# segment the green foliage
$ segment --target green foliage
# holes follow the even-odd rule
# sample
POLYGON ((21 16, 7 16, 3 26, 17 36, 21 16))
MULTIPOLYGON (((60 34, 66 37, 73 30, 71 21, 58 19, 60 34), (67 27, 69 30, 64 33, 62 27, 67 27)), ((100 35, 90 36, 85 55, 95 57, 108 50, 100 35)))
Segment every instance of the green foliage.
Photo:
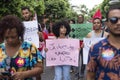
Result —
POLYGON ((46 14, 51 17, 53 18, 51 19, 57 19, 66 18, 70 18, 70 16, 71 16, 75 13, 71 10, 69 2, 67 1, 69 0, 45 0, 45 8, 46 6, 45 14, 46 14))
POLYGON ((105 19, 106 15, 106 11, 107 12, 110 5, 115 4, 120 4, 120 0, 104 0, 102 3, 101 7, 103 16, 105 19), (111 1, 112 1, 112 2, 111 3, 111 1))
POLYGON ((99 9, 101 10, 101 4, 95 6, 94 7, 92 10, 91 9, 89 13, 90 17, 93 17, 94 13, 99 9))
POLYGON ((89 14, 90 13, 89 15, 92 17, 95 12, 99 9, 101 10, 102 16, 104 19, 105 17, 106 12, 109 7, 109 0, 104 0, 102 3, 96 6, 91 10, 90 10, 89 14))
POLYGON ((69 3, 69 0, 1 0, 0 3, 0 20, 1 18, 2 17, 9 14, 13 14, 18 16, 21 17, 21 7, 26 6, 30 7, 30 9, 32 12, 32 13, 36 12, 39 17, 44 15, 48 15, 46 16, 50 17, 55 20, 58 19, 67 18, 72 19, 70 18, 75 18, 77 15, 76 11, 75 13, 74 11, 71 7, 69 3))
POLYGON ((109 8, 109 0, 104 0, 101 5, 101 10, 103 18, 105 18, 107 9, 109 8))
POLYGON ((0 10, 0 18, 3 16, 10 14, 14 14, 19 16, 20 18, 21 16, 21 7, 26 6, 30 7, 30 8, 32 12, 36 11, 38 15, 40 15, 44 13, 45 6, 44 5, 44 0, 4 0, 0 1, 0 7, 1 5, 0 10))
POLYGON ((0 6, 0 19, 3 15, 4 16, 8 14, 18 14, 18 7, 15 6, 19 6, 19 2, 17 2, 13 0, 13 1, 6 2, 8 1, 4 2, 6 1, 1 1, 0 4, 1 8, 0 6))

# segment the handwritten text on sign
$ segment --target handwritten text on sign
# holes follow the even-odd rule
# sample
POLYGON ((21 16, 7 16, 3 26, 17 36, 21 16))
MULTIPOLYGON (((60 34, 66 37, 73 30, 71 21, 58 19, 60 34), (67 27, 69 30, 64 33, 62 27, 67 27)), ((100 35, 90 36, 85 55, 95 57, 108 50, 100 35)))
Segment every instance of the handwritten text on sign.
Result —
POLYGON ((30 42, 34 43, 38 48, 39 46, 39 38, 37 33, 38 31, 38 26, 37 21, 25 21, 27 22, 23 22, 23 23, 25 27, 25 31, 24 40, 30 42))
POLYGON ((69 65, 78 66, 78 60, 79 52, 79 48, 80 44, 79 46, 79 40, 77 39, 55 39, 51 40, 46 40, 46 47, 48 48, 48 52, 46 54, 46 65, 49 66, 64 65, 69 65))

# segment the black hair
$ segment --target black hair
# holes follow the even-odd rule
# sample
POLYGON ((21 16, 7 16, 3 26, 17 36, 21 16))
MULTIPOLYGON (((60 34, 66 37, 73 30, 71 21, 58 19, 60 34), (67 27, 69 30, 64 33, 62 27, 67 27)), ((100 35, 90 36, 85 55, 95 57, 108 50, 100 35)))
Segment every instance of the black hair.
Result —
POLYGON ((108 16, 110 11, 115 9, 119 9, 120 11, 120 3, 118 3, 110 5, 108 10, 106 14, 106 21, 108 21, 108 16))
POLYGON ((17 31, 18 38, 19 36, 23 42, 23 39, 25 28, 22 22, 17 16, 13 15, 6 15, 8 16, 3 17, 0 22, 0 27, 2 27, 2 31, 3 30, 1 34, 2 38, 3 38, 6 31, 6 30, 10 29, 10 30, 15 28, 17 31))
POLYGON ((71 29, 69 23, 67 21, 63 20, 56 22, 55 23, 52 28, 54 29, 52 29, 55 36, 58 37, 60 36, 60 29, 63 25, 67 30, 65 36, 66 36, 70 33, 71 29))
POLYGON ((82 16, 83 20, 84 19, 84 15, 80 14, 79 13, 78 17, 81 16, 82 16))
POLYGON ((52 28, 53 30, 52 26, 53 28, 54 22, 52 21, 48 22, 53 24, 50 26, 50 23, 48 29, 48 33, 49 33, 53 32, 52 28))
POLYGON ((97 17, 95 18, 93 18, 93 23, 94 21, 94 20, 99 19, 102 24, 102 19, 101 19, 97 17))
POLYGON ((84 15, 80 14, 76 17, 78 18, 77 21, 79 23, 83 23, 84 21, 84 15), (79 21, 79 16, 81 16, 83 20, 80 22, 79 21))
MULTIPOLYGON (((0 26, 0 42, 1 44, 4 40, 3 39, 2 33, 3 35, 3 30, 2 26, 0 26)), ((1 25, 1 21, 0 24, 1 25)))
POLYGON ((29 12, 30 10, 31 9, 27 6, 24 6, 20 9, 22 10, 26 10, 26 8, 29 12))
POLYGON ((73 23, 74 24, 75 24, 75 20, 74 19, 70 19, 69 22, 69 24, 71 20, 73 23))

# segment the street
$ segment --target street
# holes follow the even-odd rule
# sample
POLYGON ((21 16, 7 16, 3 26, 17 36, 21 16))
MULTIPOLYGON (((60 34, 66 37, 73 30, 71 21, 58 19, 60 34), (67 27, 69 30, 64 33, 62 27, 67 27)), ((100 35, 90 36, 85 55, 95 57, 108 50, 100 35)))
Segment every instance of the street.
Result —
MULTIPOLYGON (((54 78, 54 67, 46 67, 44 64, 44 73, 42 75, 42 80, 53 80, 54 78)), ((71 80, 86 80, 82 78, 78 79, 78 77, 75 77, 75 73, 73 71, 71 74, 71 80)))

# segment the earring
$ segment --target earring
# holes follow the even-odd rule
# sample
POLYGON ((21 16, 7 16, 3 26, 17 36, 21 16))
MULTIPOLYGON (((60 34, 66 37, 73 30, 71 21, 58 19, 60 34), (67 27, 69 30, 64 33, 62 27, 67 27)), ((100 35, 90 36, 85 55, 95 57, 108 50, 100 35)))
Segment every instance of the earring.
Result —
POLYGON ((21 37, 19 35, 19 40, 21 40, 21 37))

